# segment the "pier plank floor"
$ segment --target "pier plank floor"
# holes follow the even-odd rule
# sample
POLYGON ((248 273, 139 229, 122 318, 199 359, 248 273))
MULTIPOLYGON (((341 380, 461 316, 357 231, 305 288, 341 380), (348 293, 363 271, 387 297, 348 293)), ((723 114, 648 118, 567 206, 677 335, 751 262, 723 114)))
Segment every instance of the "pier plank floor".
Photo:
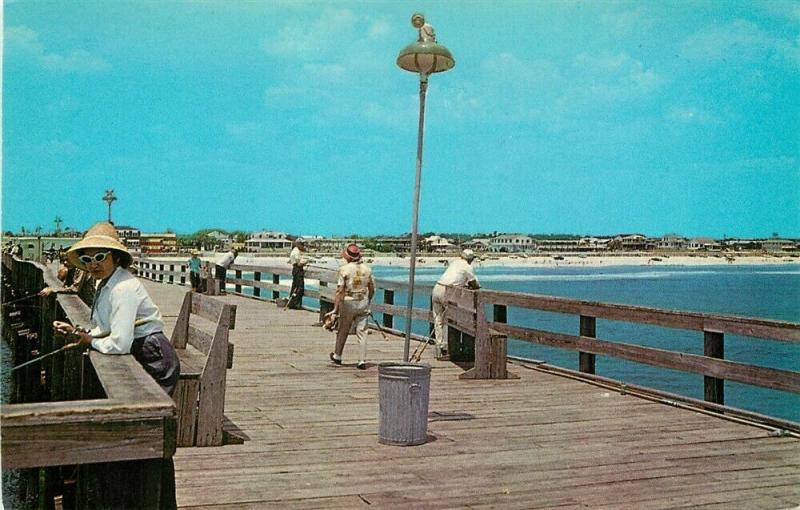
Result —
MULTIPOLYGON (((317 315, 304 311, 282 310, 273 304, 228 294, 219 299, 238 305, 236 327, 230 337, 235 346, 234 366, 227 375, 226 416, 250 438, 244 444, 202 448, 180 448, 175 456, 178 505, 182 508, 418 508, 792 508, 800 504, 800 441, 791 437, 770 437, 767 430, 645 400, 514 364, 509 368, 522 378, 504 381, 459 381, 460 368, 451 363, 434 361, 429 350, 423 360, 432 364, 428 444, 414 447, 395 447, 378 444, 378 362, 400 360, 404 344, 396 336, 387 341, 376 332, 369 336, 369 370, 355 370, 357 343, 352 336, 345 350, 343 367, 328 362, 334 335, 312 325, 317 315)), ((145 282, 171 330, 186 288, 145 282)))

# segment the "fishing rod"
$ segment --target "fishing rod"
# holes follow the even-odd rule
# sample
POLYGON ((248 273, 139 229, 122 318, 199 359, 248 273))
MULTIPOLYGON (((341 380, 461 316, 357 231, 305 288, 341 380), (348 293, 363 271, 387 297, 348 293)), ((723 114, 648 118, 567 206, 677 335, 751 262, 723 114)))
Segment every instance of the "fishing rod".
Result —
MULTIPOLYGON (((80 341, 67 344, 56 350, 46 354, 39 356, 21 364, 11 368, 10 373, 24 367, 41 361, 64 351, 72 349, 80 345, 80 341)), ((93 339, 100 339, 110 336, 111 332, 107 331, 108 332, 102 332, 96 335, 91 335, 93 339)), ((134 327, 150 322, 150 319, 140 319, 134 322, 134 327)), ((65 336, 68 338, 77 334, 74 331, 66 335, 65 336)))
POLYGON ((2 304, 2 306, 6 306, 29 299, 33 297, 39 296, 39 294, 37 293, 33 293, 33 294, 12 300, 2 304))
POLYGON ((389 340, 388 336, 386 334, 381 326, 375 318, 371 311, 370 313, 369 311, 369 316, 385 340, 389 340))
POLYGON ((409 358, 409 361, 415 363, 420 361, 422 355, 429 344, 433 342, 432 334, 436 326, 433 326, 426 337, 423 337, 423 341, 419 343, 412 354, 409 358))

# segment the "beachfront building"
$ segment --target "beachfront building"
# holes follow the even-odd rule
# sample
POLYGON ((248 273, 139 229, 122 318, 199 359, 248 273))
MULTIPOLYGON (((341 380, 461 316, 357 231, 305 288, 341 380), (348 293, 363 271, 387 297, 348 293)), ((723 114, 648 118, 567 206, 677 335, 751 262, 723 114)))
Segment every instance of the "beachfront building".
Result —
POLYGON ((798 247, 796 242, 788 239, 775 238, 772 238, 761 241, 761 248, 765 251, 771 253, 797 251, 798 247))
MULTIPOLYGON (((604 251, 608 250, 608 246, 611 239, 609 238, 587 237, 582 237, 578 242, 577 250, 585 252, 585 251, 596 252, 604 251)), ((539 241, 540 245, 541 248, 541 241, 539 241)))
POLYGON ((263 252, 271 252, 289 249, 292 245, 292 241, 286 233, 273 231, 262 231, 251 233, 245 243, 245 251, 256 253, 263 252))
POLYGON ((399 237, 381 237, 373 239, 378 251, 386 252, 405 253, 410 252, 411 244, 411 240, 410 236, 403 236, 399 237))
POLYGON ((140 233, 139 240, 139 244, 142 254, 155 253, 176 253, 178 244, 176 234, 171 232, 167 232, 163 233, 140 233))
POLYGON ((537 251, 537 242, 529 236, 521 234, 502 234, 491 239, 491 243, 489 249, 494 252, 506 252, 510 253, 517 252, 537 251))
POLYGON ((721 246, 718 242, 711 238, 705 237, 699 237, 697 238, 690 239, 687 245, 687 249, 694 251, 716 251, 720 250, 721 246))
POLYGON ((654 247, 656 243, 651 241, 645 236, 640 234, 620 234, 612 239, 609 243, 609 250, 634 251, 645 251, 654 247))
POLYGON ((4 236, 4 242, 10 241, 13 244, 19 244, 22 249, 22 253, 21 258, 25 260, 32 260, 41 261, 45 253, 55 251, 66 250, 79 240, 80 238, 63 236, 4 236))
POLYGON ((444 252, 454 250, 458 247, 446 238, 437 235, 433 235, 424 239, 422 244, 424 248, 431 252, 444 252))
POLYGON ((471 249, 475 251, 489 251, 491 244, 491 239, 487 238, 475 238, 462 243, 462 248, 467 248, 471 249))
POLYGON ((538 249, 538 251, 549 252, 565 252, 586 251, 581 243, 581 239, 554 239, 548 238, 546 239, 538 239, 535 241, 538 249))
POLYGON ((115 225, 114 227, 121 240, 130 248, 134 249, 138 249, 140 246, 140 237, 141 233, 139 229, 134 227, 122 225, 118 226, 115 225))
POLYGON ((676 234, 668 234, 659 239, 656 246, 660 250, 685 250, 688 245, 687 240, 683 237, 676 234))

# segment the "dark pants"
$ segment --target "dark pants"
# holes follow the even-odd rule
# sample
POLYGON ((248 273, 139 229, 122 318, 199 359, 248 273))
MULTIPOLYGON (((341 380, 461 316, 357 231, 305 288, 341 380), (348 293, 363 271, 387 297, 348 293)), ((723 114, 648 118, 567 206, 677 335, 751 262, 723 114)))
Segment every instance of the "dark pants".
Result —
POLYGON ((294 309, 302 309, 302 300, 304 293, 304 270, 302 265, 294 265, 292 271, 292 284, 290 293, 290 297, 287 307, 294 309))
POLYGON ((190 282, 192 289, 196 291, 200 291, 200 285, 201 285, 199 272, 190 272, 190 282))
POLYGON ((147 336, 134 339, 130 352, 152 378, 171 396, 174 391, 180 375, 180 363, 177 353, 163 332, 158 331, 147 336))
POLYGON ((219 293, 225 293, 226 289, 226 282, 225 284, 226 276, 226 268, 217 264, 215 267, 215 277, 219 283, 219 293))

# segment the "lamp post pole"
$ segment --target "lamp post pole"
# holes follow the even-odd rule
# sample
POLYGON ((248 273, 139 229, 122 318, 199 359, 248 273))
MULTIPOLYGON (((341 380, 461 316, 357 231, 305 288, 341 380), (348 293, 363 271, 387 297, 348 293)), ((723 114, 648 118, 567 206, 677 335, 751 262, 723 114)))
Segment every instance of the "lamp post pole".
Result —
POLYGON ((407 317, 405 331, 404 356, 404 361, 408 362, 409 358, 414 291, 415 285, 415 275, 418 234, 419 204, 422 168, 425 109, 425 104, 427 89, 427 74, 422 73, 420 79, 419 102, 420 100, 418 131, 416 171, 412 219, 411 245, 410 258, 409 281, 409 289, 407 305, 407 317))
POLYGON ((413 13, 411 20, 412 26, 418 30, 418 40, 402 49, 398 55, 397 62, 398 66, 407 71, 419 74, 420 86, 419 91, 420 101, 417 149, 416 171, 412 219, 408 296, 405 329, 404 361, 409 362, 410 341, 413 319, 412 315, 415 285, 415 274, 418 237, 419 203, 421 184, 425 110, 425 105, 429 74, 447 71, 455 66, 455 61, 447 48, 436 42, 435 32, 432 26, 426 22, 424 16, 420 13, 413 13))

